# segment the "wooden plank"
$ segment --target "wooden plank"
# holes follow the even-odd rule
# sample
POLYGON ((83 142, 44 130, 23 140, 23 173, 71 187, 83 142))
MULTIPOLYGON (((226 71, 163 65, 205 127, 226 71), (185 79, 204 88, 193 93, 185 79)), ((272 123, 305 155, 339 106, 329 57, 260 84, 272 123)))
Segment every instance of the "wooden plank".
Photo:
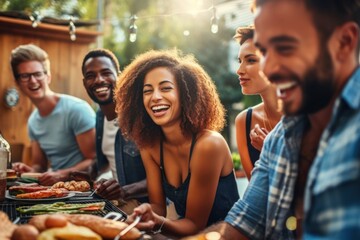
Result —
POLYGON ((30 143, 27 131, 27 120, 34 108, 30 100, 19 91, 20 98, 17 106, 11 109, 6 107, 3 101, 5 91, 9 88, 18 88, 13 78, 9 61, 11 51, 18 46, 22 44, 32 43, 39 46, 49 53, 51 64, 52 82, 50 86, 55 92, 65 93, 79 97, 86 100, 90 103, 93 103, 88 97, 86 92, 82 84, 81 63, 91 44, 95 42, 99 33, 81 29, 77 29, 77 40, 74 42, 69 40, 69 35, 67 27, 52 26, 51 24, 40 24, 38 28, 32 28, 30 21, 0 17, 0 45, 1 49, 0 54, 1 63, 0 70, 0 98, 2 102, 0 105, 0 129, 10 144, 23 144, 24 148, 22 156, 23 161, 28 162, 31 156, 30 147, 30 143))
MULTIPOLYGON (((46 39, 51 39, 57 41, 63 41, 72 42, 69 35, 69 26, 60 26, 44 23, 40 23, 37 28, 32 28, 31 21, 6 17, 0 17, 0 32, 4 32, 24 36, 29 36, 46 39)), ((96 38, 102 33, 95 31, 80 28, 76 28, 76 42, 85 44, 89 44, 96 41, 96 38)))

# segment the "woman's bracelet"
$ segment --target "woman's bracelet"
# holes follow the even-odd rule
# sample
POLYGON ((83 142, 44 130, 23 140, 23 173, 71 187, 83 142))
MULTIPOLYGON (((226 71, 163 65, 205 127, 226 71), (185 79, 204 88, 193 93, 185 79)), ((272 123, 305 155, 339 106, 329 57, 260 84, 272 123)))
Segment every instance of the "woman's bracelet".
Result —
POLYGON ((162 216, 162 222, 158 230, 153 231, 155 230, 153 230, 152 233, 155 234, 161 233, 163 225, 164 225, 166 218, 162 216))

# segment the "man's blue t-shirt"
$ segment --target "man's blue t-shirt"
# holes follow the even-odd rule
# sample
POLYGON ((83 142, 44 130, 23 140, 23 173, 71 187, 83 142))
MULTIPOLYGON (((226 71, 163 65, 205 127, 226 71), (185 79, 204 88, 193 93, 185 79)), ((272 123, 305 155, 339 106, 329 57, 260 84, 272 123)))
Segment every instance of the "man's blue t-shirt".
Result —
POLYGON ((28 123, 28 130, 31 141, 37 141, 45 154, 49 162, 51 167, 54 171, 71 167, 81 162, 84 158, 80 150, 76 140, 76 136, 89 130, 95 127, 95 112, 87 102, 78 98, 71 96, 62 94, 57 104, 51 114, 45 117, 40 116, 38 109, 35 109, 30 116, 28 123))

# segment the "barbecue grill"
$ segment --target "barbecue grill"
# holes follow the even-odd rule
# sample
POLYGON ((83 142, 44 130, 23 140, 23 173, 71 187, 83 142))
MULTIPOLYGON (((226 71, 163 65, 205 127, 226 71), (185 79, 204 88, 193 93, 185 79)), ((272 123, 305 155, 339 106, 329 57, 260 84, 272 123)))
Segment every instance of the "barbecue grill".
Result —
MULTIPOLYGON (((14 220, 19 217, 20 219, 18 223, 19 224, 24 224, 28 222, 32 216, 35 216, 32 214, 25 213, 20 213, 20 212, 16 210, 16 208, 25 206, 29 206, 29 207, 34 205, 34 203, 16 202, 10 202, 6 203, 2 203, 0 206, 0 210, 6 213, 11 221, 15 221, 14 220)), ((119 221, 125 221, 127 217, 126 213, 122 211, 109 201, 105 199, 79 200, 75 199, 73 200, 67 200, 66 202, 67 204, 74 203, 90 203, 105 202, 105 206, 103 210, 93 211, 90 213, 85 213, 103 217, 110 212, 117 212, 121 214, 122 214, 123 218, 119 219, 119 221)), ((47 204, 51 204, 54 202, 50 202, 47 204)))

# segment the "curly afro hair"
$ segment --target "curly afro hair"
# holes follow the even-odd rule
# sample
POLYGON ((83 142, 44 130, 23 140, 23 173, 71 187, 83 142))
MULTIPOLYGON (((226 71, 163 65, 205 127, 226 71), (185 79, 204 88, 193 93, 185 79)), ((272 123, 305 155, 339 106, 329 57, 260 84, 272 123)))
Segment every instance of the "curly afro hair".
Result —
POLYGON ((155 142, 160 140, 163 136, 161 128, 154 123, 146 111, 143 102, 143 85, 146 74, 150 71, 158 67, 166 67, 174 76, 179 87, 181 112, 181 129, 183 134, 195 134, 205 129, 220 131, 223 129, 225 122, 225 109, 221 103, 215 86, 211 78, 197 62, 192 55, 183 55, 179 50, 163 50, 159 51, 151 50, 136 57, 124 70, 120 75, 116 87, 114 96, 116 104, 116 110, 120 127, 123 135, 127 138, 135 142, 140 148, 150 146, 155 142))

